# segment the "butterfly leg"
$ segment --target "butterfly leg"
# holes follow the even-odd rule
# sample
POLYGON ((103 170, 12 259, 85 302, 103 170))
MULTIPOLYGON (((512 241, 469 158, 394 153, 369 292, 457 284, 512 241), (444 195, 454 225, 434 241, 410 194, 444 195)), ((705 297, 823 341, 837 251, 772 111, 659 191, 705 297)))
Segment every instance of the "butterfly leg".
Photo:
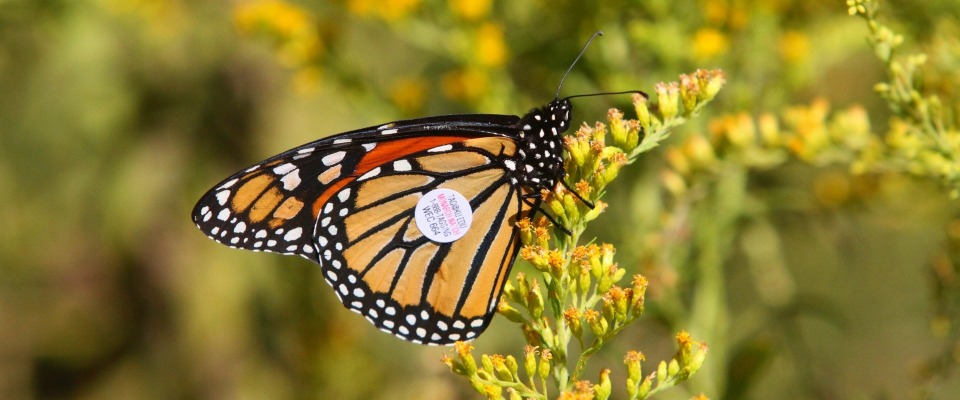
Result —
POLYGON ((521 200, 526 204, 530 206, 534 209, 538 211, 548 219, 553 225, 559 229, 568 236, 572 236, 572 232, 563 225, 558 222, 553 216, 540 206, 539 201, 534 202, 534 201, 529 200, 534 198, 539 199, 543 197, 538 193, 533 194, 521 195, 521 200))
POLYGON ((559 179, 560 183, 578 199, 591 210, 595 208, 595 204, 589 201, 584 198, 572 187, 568 185, 565 179, 559 179))

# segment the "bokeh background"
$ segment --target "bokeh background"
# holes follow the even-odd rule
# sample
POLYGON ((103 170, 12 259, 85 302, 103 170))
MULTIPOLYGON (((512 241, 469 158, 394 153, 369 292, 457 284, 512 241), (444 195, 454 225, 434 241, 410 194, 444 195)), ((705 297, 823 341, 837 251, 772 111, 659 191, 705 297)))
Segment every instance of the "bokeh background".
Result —
MULTIPOLYGON (((622 357, 627 348, 641 349, 652 362, 671 356, 673 333, 683 328, 712 347, 705 366, 695 379, 660 398, 686 398, 702 392, 711 398, 957 398, 957 328, 960 300, 955 263, 960 235, 957 204, 937 182, 894 172, 852 173, 849 158, 813 162, 790 153, 762 166, 721 158, 726 169, 707 174, 684 173, 682 156, 694 137, 708 138, 739 118, 796 118, 798 107, 815 123, 836 110, 853 110, 876 136, 889 130, 891 112, 872 88, 887 75, 868 45, 866 23, 848 15, 844 1, 660 0, 635 1, 459 0, 334 1, 280 0, 192 1, 180 0, 0 0, 0 343, 0 398, 228 398, 429 399, 475 398, 468 385, 439 362, 445 348, 417 346, 386 336, 340 306, 313 264, 299 258, 234 251, 206 239, 190 222, 190 210, 203 191, 232 172, 278 152, 332 133, 408 117, 466 112, 519 114, 552 98, 560 77, 590 33, 605 31, 572 72, 562 93, 646 89, 698 68, 723 68, 729 84, 702 115, 680 128, 666 144, 626 170, 607 197, 610 207, 589 232, 617 246, 619 265, 652 278, 645 318, 593 362, 614 369, 615 395, 622 395, 622 357)), ((960 4, 952 0, 884 1, 883 19, 904 34, 908 49, 929 54, 928 88, 955 101, 960 80, 960 4)), ((523 343, 516 327, 500 317, 475 344, 480 351, 518 354, 523 343)), ((628 97, 578 100, 576 117, 591 124, 615 106, 632 113, 628 97)))

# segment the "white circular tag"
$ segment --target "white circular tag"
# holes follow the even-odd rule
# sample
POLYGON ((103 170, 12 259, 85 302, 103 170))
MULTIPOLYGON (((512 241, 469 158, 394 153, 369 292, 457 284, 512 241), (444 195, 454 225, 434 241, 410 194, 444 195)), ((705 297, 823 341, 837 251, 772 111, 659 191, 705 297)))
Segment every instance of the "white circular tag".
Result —
POLYGON ((426 193, 418 202, 415 212, 415 220, 418 228, 430 240, 442 243, 448 243, 459 239, 466 234, 472 223, 473 211, 467 199, 456 191, 444 188, 439 188, 426 193))

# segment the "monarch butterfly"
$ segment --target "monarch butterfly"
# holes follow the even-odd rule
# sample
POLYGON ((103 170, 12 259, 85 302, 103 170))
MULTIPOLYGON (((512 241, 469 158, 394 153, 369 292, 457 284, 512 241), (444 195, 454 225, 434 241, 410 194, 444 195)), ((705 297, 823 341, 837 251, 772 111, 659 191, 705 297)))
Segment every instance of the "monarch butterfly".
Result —
MULTIPOLYGON (((561 134, 569 128, 572 108, 569 97, 560 99, 558 87, 554 100, 521 116, 491 114, 451 115, 400 121, 338 134, 288 150, 230 176, 203 195, 192 212, 193 221, 210 238, 234 248, 299 255, 319 264, 325 279, 345 307, 360 314, 383 331, 415 343, 442 345, 473 339, 486 329, 497 307, 500 293, 519 250, 519 233, 514 222, 539 210, 541 189, 551 190, 564 179, 561 134)), ((578 60, 598 32, 592 36, 574 62, 578 60)))

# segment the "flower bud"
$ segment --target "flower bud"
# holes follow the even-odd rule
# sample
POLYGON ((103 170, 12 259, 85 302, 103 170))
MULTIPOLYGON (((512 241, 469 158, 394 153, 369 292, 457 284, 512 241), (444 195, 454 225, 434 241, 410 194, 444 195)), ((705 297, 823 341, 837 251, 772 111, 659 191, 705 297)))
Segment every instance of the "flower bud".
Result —
POLYGON ((694 355, 690 363, 689 367, 691 374, 699 370, 702 366, 707 354, 708 350, 708 346, 704 343, 700 343, 698 350, 694 355))
POLYGON ((646 398, 650 392, 652 385, 652 379, 649 377, 645 377, 642 383, 637 391, 638 398, 646 398))
POLYGON ((645 295, 648 284, 648 279, 638 274, 633 277, 631 290, 632 292, 631 307, 634 317, 638 317, 643 312, 644 308, 645 295))
MULTIPOLYGON (((584 160, 586 153, 586 148, 577 140, 569 136, 563 137, 564 147, 569 155, 568 160, 570 160, 575 167, 582 167, 584 164, 584 160)), ((590 128, 580 127, 581 130, 590 128)))
POLYGON ((562 198, 564 211, 561 215, 563 215, 566 221, 574 221, 580 218, 580 214, 578 205, 578 201, 571 193, 566 193, 562 198))
POLYGON ((516 225, 520 233, 521 243, 525 245, 529 245, 533 243, 533 228, 532 223, 529 218, 525 217, 517 221, 516 225))
POLYGON ((657 372, 657 385, 659 386, 663 384, 665 380, 669 377, 667 364, 665 361, 661 361, 658 365, 657 372))
POLYGON ((639 125, 641 127, 645 130, 649 130, 651 126, 651 116, 648 104, 648 100, 647 96, 639 94, 634 94, 632 98, 639 125))
POLYGON ((569 328, 574 337, 578 338, 582 338, 582 334, 581 313, 577 309, 572 306, 563 313, 563 317, 566 324, 569 328))
POLYGON ((661 116, 665 121, 673 118, 679 113, 679 85, 675 82, 670 83, 660 83, 655 86, 655 90, 658 96, 658 103, 661 116))
POLYGON ((608 325, 607 321, 602 317, 600 313, 592 309, 589 309, 584 312, 584 317, 588 324, 590 328, 592 333, 596 336, 601 337, 606 333, 608 325))
POLYGON ((524 319, 521 313, 515 308, 510 305, 504 301, 498 303, 498 307, 497 311, 502 315, 512 322, 519 323, 523 323, 524 319))
POLYGON ((707 71, 703 74, 703 78, 706 82, 705 84, 701 83, 702 88, 701 101, 708 101, 713 99, 726 82, 724 70, 716 69, 714 70, 707 71))
MULTIPOLYGON (((508 359, 503 356, 498 354, 494 354, 491 358, 493 365, 495 376, 499 379, 505 381, 513 381, 514 377, 513 373, 507 364, 508 359)), ((516 364, 515 358, 513 362, 515 366, 516 364)))
POLYGON ((608 206, 607 203, 598 200, 594 204, 594 209, 588 210, 586 214, 584 214, 584 221, 590 222, 595 219, 606 210, 608 206))
POLYGON ((667 367, 667 371, 668 377, 677 377, 681 370, 681 368, 677 360, 673 358, 669 363, 667 367))
POLYGON ((625 153, 620 149, 613 147, 608 147, 604 152, 603 157, 607 162, 603 171, 597 178, 599 187, 604 187, 616 179, 622 167, 628 163, 628 159, 625 153), (608 149, 611 151, 606 151, 608 149))
POLYGON ((517 361, 515 357, 511 355, 507 355, 505 359, 505 366, 507 367, 511 374, 515 376, 518 375, 518 370, 519 366, 517 361))
POLYGON ((627 352, 623 362, 627 366, 628 378, 634 382, 640 382, 642 370, 641 363, 645 360, 645 356, 640 352, 632 350, 627 352))
POLYGON ((535 346, 527 345, 524 348, 524 366, 526 375, 532 379, 536 375, 537 371, 536 369, 537 367, 536 357, 537 349, 535 346))
POLYGON ((545 380, 550 374, 551 365, 550 361, 552 358, 552 354, 549 349, 542 349, 541 352, 539 367, 538 369, 540 378, 545 380))
POLYGON ((493 362, 490 355, 482 354, 481 357, 481 369, 492 377, 494 374, 494 369, 493 362))
POLYGON ((695 78, 685 74, 680 74, 680 97, 684 115, 687 116, 691 114, 695 109, 697 105, 697 100, 700 95, 700 87, 695 78))
POLYGON ((535 320, 539 320, 542 314, 544 307, 544 301, 539 287, 539 283, 534 279, 526 296, 528 310, 531 316, 535 320))
POLYGON ((503 388, 499 386, 491 385, 485 385, 483 393, 488 399, 493 400, 498 400, 502 399, 502 392, 503 388))
POLYGON ((643 137, 643 129, 640 124, 638 120, 629 120, 626 122, 627 126, 627 138, 625 147, 623 149, 628 152, 632 151, 634 149, 638 146, 640 142, 643 137))
POLYGON ((675 358, 683 365, 688 365, 691 360, 693 341, 690 336, 686 331, 681 330, 676 336, 676 341, 678 345, 678 353, 675 358))
POLYGON ((604 369, 600 372, 599 383, 593 388, 594 390, 595 398, 599 400, 604 400, 608 399, 611 393, 611 384, 609 376, 611 371, 608 369, 604 369))
POLYGON ((777 147, 781 145, 783 141, 777 118, 771 114, 765 113, 758 118, 758 124, 760 137, 764 145, 768 147, 777 147))
POLYGON ((520 303, 525 305, 527 296, 530 290, 530 287, 525 274, 521 272, 516 274, 517 287, 516 291, 517 295, 516 302, 520 303))
POLYGON ((586 296, 589 290, 591 282, 590 274, 588 268, 580 266, 577 280, 579 284, 578 288, 580 293, 586 296))
POLYGON ((565 214, 564 203, 557 199, 557 197, 554 197, 546 202, 551 214, 555 216, 557 220, 569 220, 565 214))
POLYGON ((611 137, 613 140, 613 145, 621 149, 626 149, 627 143, 627 135, 628 131, 623 119, 623 112, 614 108, 608 109, 607 119, 609 123, 611 137))
POLYGON ((477 370, 476 361, 472 354, 473 346, 466 342, 458 341, 454 343, 454 349, 457 354, 457 357, 463 366, 464 368, 464 375, 470 376, 476 374, 477 370))

